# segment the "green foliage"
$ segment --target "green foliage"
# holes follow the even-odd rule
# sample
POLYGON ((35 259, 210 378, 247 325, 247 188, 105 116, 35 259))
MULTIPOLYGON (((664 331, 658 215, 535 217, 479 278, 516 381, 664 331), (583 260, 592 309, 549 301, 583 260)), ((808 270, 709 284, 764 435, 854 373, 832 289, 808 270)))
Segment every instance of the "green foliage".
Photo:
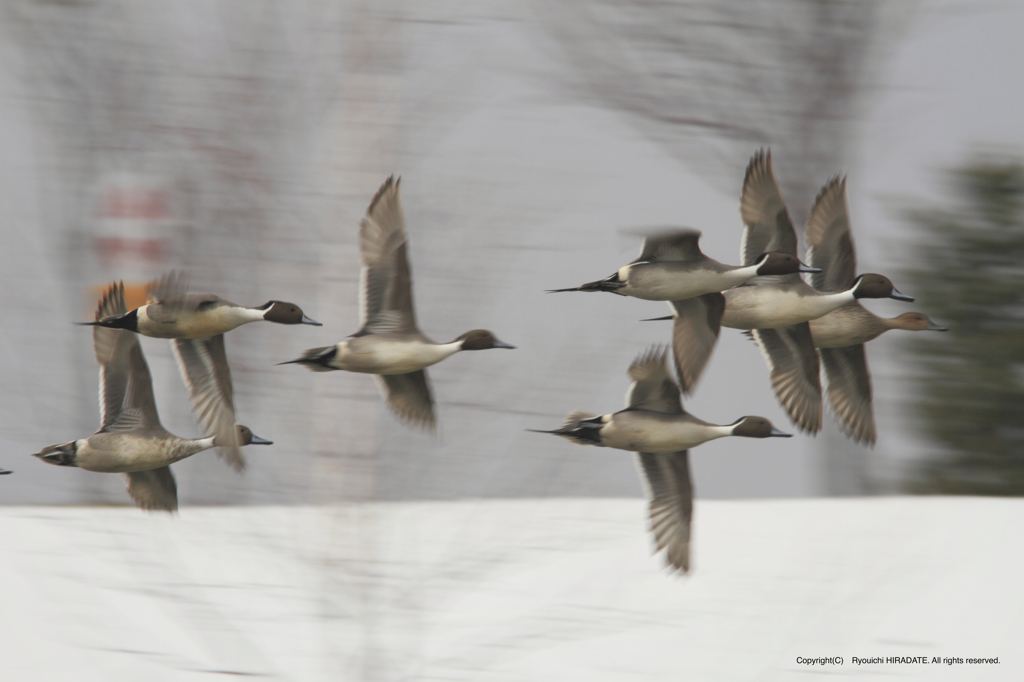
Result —
POLYGON ((907 272, 914 293, 931 318, 951 329, 948 333, 914 335, 910 342, 917 396, 915 406, 921 427, 928 437, 942 447, 940 453, 917 469, 911 491, 950 494, 1024 495, 1024 167, 1018 162, 981 160, 951 172, 951 204, 945 208, 917 209, 906 215, 917 226, 918 240, 913 250, 918 268, 907 272))

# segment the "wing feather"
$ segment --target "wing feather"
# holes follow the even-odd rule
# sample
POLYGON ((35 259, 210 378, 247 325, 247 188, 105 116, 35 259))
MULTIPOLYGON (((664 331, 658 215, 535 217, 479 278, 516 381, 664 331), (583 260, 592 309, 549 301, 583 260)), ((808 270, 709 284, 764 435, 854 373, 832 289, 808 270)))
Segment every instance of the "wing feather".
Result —
POLYGON ((218 449, 219 454, 236 470, 244 469, 245 463, 238 445, 230 368, 227 361, 223 334, 203 339, 172 339, 172 348, 184 381, 189 391, 194 416, 204 431, 204 436, 215 435, 219 444, 228 443, 232 445, 221 445, 218 449))
POLYGON ((688 573, 690 565, 690 547, 693 506, 693 491, 688 461, 688 450, 671 453, 637 453, 642 479, 646 484, 649 503, 649 528, 654 536, 656 553, 664 550, 667 563, 676 570, 688 573))
POLYGON ((760 347, 770 369, 770 381, 775 394, 793 422, 802 430, 809 433, 817 433, 821 427, 822 400, 818 357, 815 351, 808 323, 775 329, 757 329, 752 331, 752 336, 760 347))
POLYGON ((175 512, 178 508, 176 482, 168 465, 156 469, 125 474, 127 491, 137 506, 143 510, 175 512))
POLYGON ((653 346, 635 359, 628 371, 628 375, 633 381, 626 395, 626 408, 647 410, 671 414, 683 414, 679 388, 671 378, 666 365, 667 351, 664 347, 653 346))
POLYGON ((720 293, 712 293, 680 301, 669 302, 675 312, 672 343, 673 353, 682 391, 688 394, 694 389, 714 349, 720 331, 721 321, 725 306, 725 297, 720 293))
POLYGON ((833 410, 845 434, 857 442, 873 446, 876 441, 876 433, 872 403, 872 387, 863 344, 853 346, 818 349, 828 382, 827 395, 833 410))
POLYGON ((852 287, 856 277, 856 256, 850 229, 845 191, 846 180, 837 176, 828 182, 819 193, 816 199, 807 223, 808 264, 813 267, 819 268, 824 272, 811 274, 811 284, 816 290, 826 292, 842 292, 852 287))
POLYGON ((375 375, 382 394, 392 412, 402 420, 430 432, 436 431, 436 422, 434 414, 432 393, 425 369, 410 373, 394 375, 375 375))

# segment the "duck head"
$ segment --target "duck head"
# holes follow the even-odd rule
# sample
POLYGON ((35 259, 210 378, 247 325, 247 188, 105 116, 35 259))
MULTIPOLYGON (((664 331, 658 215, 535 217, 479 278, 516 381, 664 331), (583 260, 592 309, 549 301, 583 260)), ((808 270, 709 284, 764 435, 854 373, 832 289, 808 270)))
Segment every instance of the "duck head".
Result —
POLYGON ((730 435, 756 438, 779 437, 790 437, 793 435, 776 429, 769 420, 758 416, 746 416, 739 419, 734 425, 730 435))
POLYGON ((937 331, 948 331, 948 328, 937 325, 926 315, 922 313, 911 312, 905 313, 893 319, 894 325, 902 329, 912 331, 920 331, 924 330, 937 331))
POLYGON ((855 298, 890 298, 901 301, 914 302, 913 298, 897 291, 892 283, 887 277, 874 273, 869 273, 858 276, 853 287, 853 294, 855 298))
POLYGON ((757 262, 758 268, 755 273, 759 276, 770 275, 781 275, 797 273, 821 273, 821 269, 808 266, 801 262, 795 255, 782 252, 766 252, 757 262))
POLYGON ((256 309, 265 311, 263 319, 267 321, 283 324, 307 324, 317 326, 322 326, 322 324, 306 316, 300 307, 295 304, 281 301, 272 300, 256 309))
POLYGON ((515 349, 516 347, 498 340, 489 330, 471 330, 458 337, 455 341, 462 341, 461 350, 481 350, 494 348, 515 349))
MULTIPOLYGON (((241 425, 236 425, 236 436, 238 446, 244 446, 252 444, 263 445, 269 445, 274 442, 256 436, 248 427, 241 425)), ((219 441, 219 437, 214 439, 214 446, 220 446, 224 444, 219 441)))

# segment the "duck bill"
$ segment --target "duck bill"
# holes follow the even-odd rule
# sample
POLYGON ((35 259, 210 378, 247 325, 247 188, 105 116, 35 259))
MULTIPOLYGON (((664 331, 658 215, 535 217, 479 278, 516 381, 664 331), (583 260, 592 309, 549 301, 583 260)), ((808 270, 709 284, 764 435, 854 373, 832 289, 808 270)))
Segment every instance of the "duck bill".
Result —
POLYGON ((492 348, 512 349, 516 349, 516 346, 503 342, 497 339, 494 339, 492 348))
POLYGON ((950 330, 946 327, 943 327, 938 325, 933 322, 929 321, 925 329, 927 330, 945 332, 950 330))
POLYGON ((822 269, 809 266, 801 262, 800 263, 798 268, 798 272, 803 273, 822 273, 823 271, 822 269))
POLYGON ((314 320, 303 314, 302 319, 301 317, 300 323, 305 324, 316 326, 324 326, 319 322, 314 320))
POLYGON ((251 440, 249 444, 262 445, 272 445, 273 441, 261 438, 253 434, 251 440))
POLYGON ((907 302, 914 302, 914 298, 901 293, 894 288, 892 292, 888 297, 897 300, 907 302))
POLYGON ((792 434, 783 432, 773 427, 772 431, 770 432, 769 437, 792 437, 792 434))

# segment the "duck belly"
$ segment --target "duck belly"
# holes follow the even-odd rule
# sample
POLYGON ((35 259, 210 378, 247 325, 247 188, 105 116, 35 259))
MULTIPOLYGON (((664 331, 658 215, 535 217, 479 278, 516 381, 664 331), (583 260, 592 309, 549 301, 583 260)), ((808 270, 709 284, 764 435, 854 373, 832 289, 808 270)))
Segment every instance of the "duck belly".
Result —
POLYGON ((221 306, 199 312, 183 311, 166 321, 153 320, 148 314, 144 305, 139 311, 138 325, 140 334, 157 338, 173 338, 194 339, 207 338, 225 333, 245 324, 262 318, 260 311, 250 311, 244 308, 229 306, 221 306))
POLYGON ((722 292, 726 299, 726 304, 720 325, 725 327, 750 330, 779 328, 806 322, 820 317, 848 302, 852 296, 846 299, 838 299, 830 295, 802 295, 794 291, 776 289, 770 286, 753 286, 734 289, 722 292))
POLYGON ((91 471, 113 473, 127 473, 155 469, 180 460, 205 448, 187 446, 195 441, 186 441, 179 439, 150 438, 128 434, 101 433, 84 440, 78 450, 76 462, 79 467, 91 471))
POLYGON ((349 341, 341 346, 333 364, 341 369, 349 371, 385 375, 405 374, 421 370, 443 360, 460 349, 461 343, 437 344, 414 341, 398 341, 377 339, 371 336, 349 341))
POLYGON ((689 449, 721 435, 709 431, 707 425, 664 419, 634 417, 613 419, 600 431, 601 443, 607 447, 637 452, 674 452, 689 449))
POLYGON ((710 293, 716 293, 738 285, 749 279, 749 274, 733 274, 733 272, 719 272, 715 270, 673 267, 673 263, 644 263, 627 266, 620 270, 619 276, 627 285, 617 292, 643 300, 670 301, 684 300, 710 293))

